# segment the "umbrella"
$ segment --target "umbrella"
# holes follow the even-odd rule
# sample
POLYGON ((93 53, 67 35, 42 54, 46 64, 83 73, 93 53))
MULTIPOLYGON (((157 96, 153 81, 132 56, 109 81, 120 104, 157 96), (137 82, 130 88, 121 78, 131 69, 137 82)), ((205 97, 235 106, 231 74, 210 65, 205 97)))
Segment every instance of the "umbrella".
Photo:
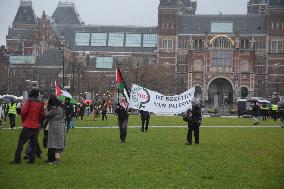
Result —
MULTIPOLYGON (((65 99, 68 97, 64 96, 62 96, 62 95, 58 97, 59 100, 63 102, 65 102, 65 99)), ((70 103, 73 104, 77 105, 78 103, 74 98, 70 98, 70 103)))
POLYGON ((16 101, 16 100, 15 96, 11 95, 3 95, 5 96, 1 96, 1 100, 2 99, 5 101, 16 101))
POLYGON ((270 102, 269 101, 265 99, 256 98, 252 98, 247 101, 248 102, 255 103, 266 104, 270 104, 270 102))
POLYGON ((88 104, 88 103, 91 104, 92 102, 92 100, 84 100, 83 103, 88 104))
POLYGON ((257 101, 262 104, 270 104, 270 102, 268 100, 264 99, 257 101))
POLYGON ((249 102, 254 103, 259 101, 256 99, 250 99, 246 101, 249 102))

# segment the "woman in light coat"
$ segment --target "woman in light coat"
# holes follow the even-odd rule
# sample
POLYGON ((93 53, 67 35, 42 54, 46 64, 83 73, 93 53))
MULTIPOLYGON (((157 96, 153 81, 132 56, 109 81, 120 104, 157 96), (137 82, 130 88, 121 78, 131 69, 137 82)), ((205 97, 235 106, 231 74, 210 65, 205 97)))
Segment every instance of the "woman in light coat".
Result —
POLYGON ((66 139, 65 122, 63 109, 62 109, 60 101, 54 96, 50 96, 48 103, 48 107, 49 111, 45 114, 45 119, 49 120, 48 125, 48 137, 47 148, 49 149, 49 153, 48 157, 49 163, 53 164, 54 163, 59 163, 60 159, 60 153, 63 152, 64 147, 65 149, 66 139))

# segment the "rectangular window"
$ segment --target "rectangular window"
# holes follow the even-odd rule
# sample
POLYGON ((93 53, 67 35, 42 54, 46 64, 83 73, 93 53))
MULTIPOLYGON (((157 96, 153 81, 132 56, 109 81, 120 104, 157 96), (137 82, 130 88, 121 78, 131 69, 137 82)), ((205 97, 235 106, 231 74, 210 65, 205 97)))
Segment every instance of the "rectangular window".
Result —
POLYGON ((9 58, 9 62, 12 64, 35 64, 36 60, 36 56, 10 56, 9 58))
POLYGON ((108 46, 117 47, 123 47, 124 43, 124 33, 109 33, 109 39, 108 46))
POLYGON ((233 23, 231 22, 212 22, 211 25, 211 33, 233 33, 233 23))
POLYGON ((107 38, 107 33, 92 33, 91 40, 91 46, 106 46, 107 38))
POLYGON ((143 37, 143 47, 157 47, 157 34, 144 34, 143 37))
POLYGON ((211 51, 211 62, 212 66, 216 66, 225 67, 231 66, 232 62, 232 51, 211 51))
POLYGON ((96 57, 96 68, 103 69, 112 69, 113 63, 113 57, 96 57))
POLYGON ((140 47, 141 45, 141 34, 126 34, 126 47, 140 47))
POLYGON ((284 49, 283 51, 284 41, 280 40, 272 40, 271 43, 271 53, 283 53, 284 49))
POLYGON ((75 38, 75 46, 89 46, 90 37, 90 33, 76 33, 75 38))
POLYGON ((172 52, 173 50, 173 40, 171 39, 164 39, 166 40, 162 40, 162 46, 161 51, 168 52, 172 52))

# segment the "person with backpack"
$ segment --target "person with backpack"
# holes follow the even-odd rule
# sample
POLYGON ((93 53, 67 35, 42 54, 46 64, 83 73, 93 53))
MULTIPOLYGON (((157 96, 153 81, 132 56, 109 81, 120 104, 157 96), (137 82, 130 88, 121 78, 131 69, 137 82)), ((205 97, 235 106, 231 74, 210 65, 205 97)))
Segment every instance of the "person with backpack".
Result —
POLYGON ((201 112, 201 108, 199 104, 195 102, 192 103, 192 108, 187 110, 186 114, 183 116, 183 120, 187 122, 188 124, 187 140, 186 144, 189 145, 193 144, 192 143, 192 134, 194 131, 195 144, 199 144, 199 128, 201 124, 202 118, 201 112))

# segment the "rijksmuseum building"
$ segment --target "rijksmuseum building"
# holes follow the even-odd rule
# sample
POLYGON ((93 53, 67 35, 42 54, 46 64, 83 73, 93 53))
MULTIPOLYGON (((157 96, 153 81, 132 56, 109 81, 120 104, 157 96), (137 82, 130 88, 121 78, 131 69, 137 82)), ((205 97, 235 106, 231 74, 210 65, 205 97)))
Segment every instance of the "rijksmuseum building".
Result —
POLYGON ((237 98, 253 96, 264 97, 270 97, 284 94, 284 0, 250 0, 247 4, 247 14, 241 15, 199 15, 195 14, 198 6, 196 1, 186 0, 161 0, 158 9, 158 22, 156 27, 130 26, 109 26, 87 25, 82 21, 74 3, 66 2, 60 2, 51 17, 47 16, 44 12, 40 18, 36 17, 31 2, 22 0, 12 25, 8 28, 7 43, 7 52, 9 54, 8 75, 10 79, 9 91, 18 88, 19 78, 23 77, 39 81, 40 87, 48 86, 57 78, 67 77, 65 85, 72 85, 76 88, 83 84, 77 82, 81 75, 78 70, 85 70, 86 74, 112 78, 115 74, 116 63, 126 62, 128 60, 145 61, 151 64, 158 64, 170 68, 176 79, 176 85, 175 94, 181 93, 190 88, 195 86, 197 95, 211 103, 217 95, 219 103, 234 103, 237 98), (77 68, 75 76, 71 74, 75 67, 77 68), (66 65, 65 70, 61 67, 64 60, 66 65), (64 47, 64 59, 61 52, 64 47))

